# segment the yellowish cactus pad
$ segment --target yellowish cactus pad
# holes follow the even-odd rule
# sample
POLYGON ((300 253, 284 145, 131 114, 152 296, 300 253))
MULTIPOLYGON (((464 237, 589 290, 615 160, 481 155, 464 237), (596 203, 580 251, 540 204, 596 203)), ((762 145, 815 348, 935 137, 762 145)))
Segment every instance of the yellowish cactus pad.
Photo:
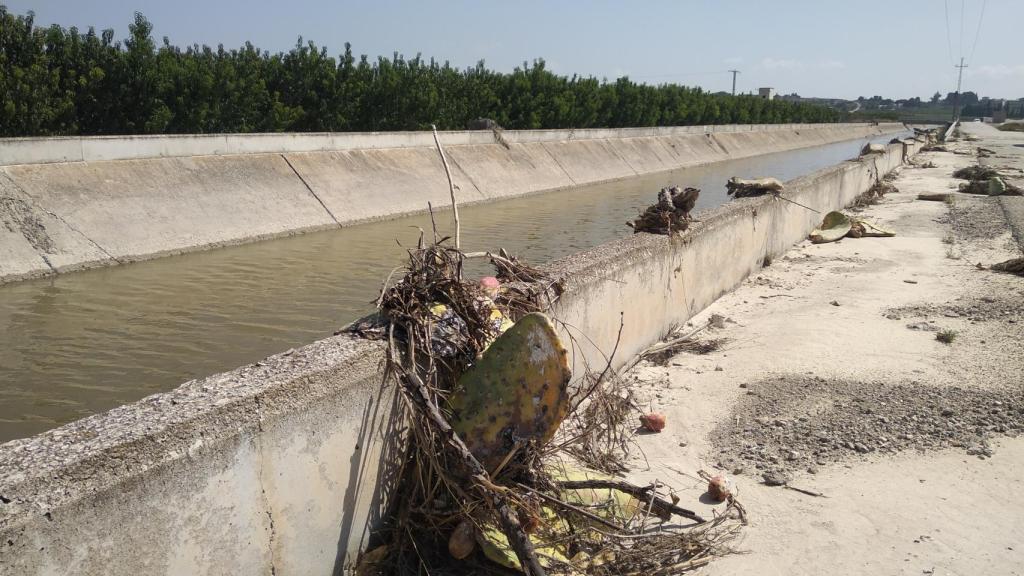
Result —
POLYGON ((543 443, 549 441, 568 412, 567 386, 571 376, 567 352, 549 318, 542 313, 532 313, 523 317, 493 342, 479 361, 462 375, 449 399, 453 427, 471 451, 490 472, 497 467, 517 441, 537 439, 543 443))

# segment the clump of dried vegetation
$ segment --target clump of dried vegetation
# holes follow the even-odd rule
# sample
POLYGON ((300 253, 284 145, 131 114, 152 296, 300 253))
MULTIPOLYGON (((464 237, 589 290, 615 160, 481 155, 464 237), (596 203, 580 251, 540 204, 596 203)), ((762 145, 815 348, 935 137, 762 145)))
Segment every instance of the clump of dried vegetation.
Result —
POLYGON ((869 189, 854 199, 850 207, 857 208, 862 208, 871 205, 879 204, 886 194, 899 192, 898 188, 892 184, 893 181, 897 175, 890 173, 878 181, 869 189))
POLYGON ((976 165, 958 169, 953 173, 954 177, 967 180, 968 182, 960 184, 959 191, 963 193, 982 195, 994 195, 1021 196, 1024 191, 1016 186, 1005 181, 996 169, 983 165, 976 165))
POLYGON ((670 341, 656 346, 643 354, 644 358, 659 366, 666 366, 670 360, 680 352, 685 352, 698 355, 709 354, 718 350, 729 341, 726 338, 699 339, 692 337, 688 337, 670 341))
POLYGON ((670 235, 674 233, 681 233, 687 229, 692 218, 690 214, 695 206, 700 194, 700 190, 695 188, 686 188, 681 190, 678 186, 665 187, 658 193, 658 202, 650 206, 633 221, 626 223, 637 233, 645 232, 655 234, 670 235))
MULTIPOLYGON (((611 359, 599 374, 587 368, 571 390, 569 413, 553 440, 543 446, 537 439, 516 443, 498 468, 487 470, 453 428, 447 401, 459 376, 478 359, 495 335, 494 321, 480 304, 480 289, 461 278, 465 254, 435 236, 435 242, 409 250, 408 262, 397 282, 387 281, 378 300, 378 318, 352 327, 358 333, 387 340, 385 381, 396 383, 407 445, 397 465, 398 484, 389 499, 392 504, 385 527, 360 563, 358 574, 597 574, 678 574, 705 564, 716 555, 729 552, 728 542, 741 526, 741 507, 732 499, 724 513, 709 521, 678 505, 679 499, 665 484, 635 485, 607 476, 625 471, 637 410, 630 388, 611 370, 611 359), (507 541, 507 562, 496 562, 492 554, 496 539, 507 541), (437 318, 438 303, 453 313, 437 318), (580 500, 581 493, 600 495, 595 501, 580 500), (620 506, 624 494, 632 504, 620 506)), ((542 272, 503 252, 489 257, 499 276, 509 283, 495 302, 513 321, 548 304, 544 299, 557 298, 558 283, 542 272)))
POLYGON ((767 194, 778 195, 784 190, 784 184, 776 178, 770 178, 744 179, 737 177, 732 177, 726 182, 727 195, 736 198, 760 197, 767 194))
POLYGON ((554 446, 556 450, 563 449, 588 468, 609 474, 619 474, 629 470, 626 464, 633 436, 633 428, 630 424, 636 421, 638 411, 633 392, 622 379, 613 376, 602 382, 602 376, 590 373, 581 384, 580 390, 588 390, 577 404, 577 409, 571 410, 564 424, 560 442, 554 446))
POLYGON ((1014 258, 993 265, 989 268, 995 271, 1018 275, 1019 276, 1024 276, 1024 258, 1014 258))
POLYGON ((994 169, 990 167, 981 165, 975 165, 958 169, 952 173, 955 178, 973 181, 986 181, 993 177, 998 176, 998 172, 994 169))

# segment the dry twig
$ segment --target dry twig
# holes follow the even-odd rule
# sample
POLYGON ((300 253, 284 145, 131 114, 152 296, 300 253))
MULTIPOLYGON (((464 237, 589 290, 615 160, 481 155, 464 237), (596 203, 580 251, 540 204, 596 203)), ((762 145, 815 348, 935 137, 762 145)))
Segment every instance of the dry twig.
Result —
POLYGON ((455 227, 455 249, 461 249, 461 238, 460 221, 457 202, 455 193, 456 187, 453 181, 449 164, 438 137, 436 126, 432 124, 431 126, 435 143, 439 154, 441 158, 449 186, 455 227))

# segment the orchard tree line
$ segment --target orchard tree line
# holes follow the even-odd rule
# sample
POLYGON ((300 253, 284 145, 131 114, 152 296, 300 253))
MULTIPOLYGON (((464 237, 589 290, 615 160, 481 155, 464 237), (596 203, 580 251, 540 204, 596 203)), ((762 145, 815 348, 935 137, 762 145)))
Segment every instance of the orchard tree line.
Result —
POLYGON ((152 37, 152 24, 137 12, 125 41, 115 41, 113 32, 35 26, 33 13, 14 15, 0 4, 0 136, 257 132, 422 130, 435 123, 441 129, 464 129, 472 119, 489 118, 509 129, 613 127, 747 123, 829 122, 841 120, 841 112, 824 106, 709 93, 698 88, 667 84, 655 86, 636 83, 625 77, 612 81, 553 74, 540 59, 506 74, 487 69, 482 62, 468 69, 457 69, 445 63, 396 55, 390 58, 354 57, 349 44, 338 58, 302 38, 289 52, 272 54, 247 43, 237 50, 194 45, 181 49, 164 38, 159 47, 152 37))

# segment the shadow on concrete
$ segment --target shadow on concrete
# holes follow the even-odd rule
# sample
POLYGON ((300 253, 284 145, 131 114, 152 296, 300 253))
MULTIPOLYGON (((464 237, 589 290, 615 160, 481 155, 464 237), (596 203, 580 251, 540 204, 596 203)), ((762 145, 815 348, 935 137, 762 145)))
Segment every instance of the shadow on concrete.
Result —
POLYGON ((398 487, 403 463, 406 453, 402 439, 405 435, 404 421, 401 417, 400 397, 388 383, 383 383, 375 397, 368 400, 359 429, 359 438, 350 460, 352 473, 344 495, 343 514, 337 546, 336 558, 332 572, 333 576, 343 576, 350 573, 358 559, 356 551, 375 546, 373 530, 381 526, 392 503, 393 496, 398 487), (360 497, 370 485, 366 482, 372 483, 368 516, 363 520, 356 517, 360 497), (349 552, 356 553, 349 557, 349 552))

